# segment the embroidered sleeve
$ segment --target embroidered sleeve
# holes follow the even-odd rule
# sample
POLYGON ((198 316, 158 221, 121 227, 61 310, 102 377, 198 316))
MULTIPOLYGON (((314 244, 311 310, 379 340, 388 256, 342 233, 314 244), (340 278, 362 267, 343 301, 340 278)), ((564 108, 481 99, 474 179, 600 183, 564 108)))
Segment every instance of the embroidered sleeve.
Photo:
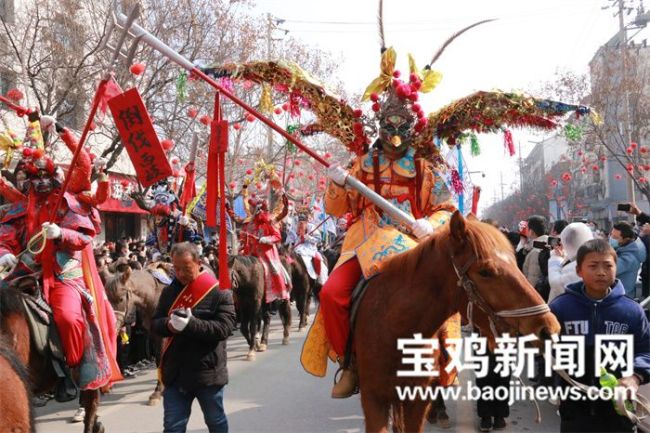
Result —
POLYGON ((83 250, 92 240, 93 236, 92 234, 85 231, 78 231, 70 229, 65 228, 61 228, 61 237, 58 242, 60 246, 66 249, 77 251, 83 250))

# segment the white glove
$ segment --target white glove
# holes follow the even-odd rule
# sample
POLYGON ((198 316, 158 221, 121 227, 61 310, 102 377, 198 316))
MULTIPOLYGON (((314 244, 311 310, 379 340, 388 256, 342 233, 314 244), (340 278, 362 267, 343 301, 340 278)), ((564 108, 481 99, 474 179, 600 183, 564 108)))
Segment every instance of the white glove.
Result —
POLYGON ((62 236, 62 232, 60 227, 56 224, 47 222, 42 224, 42 226, 46 231, 46 235, 45 235, 47 239, 58 239, 62 236))
POLYGON ((347 178, 349 176, 349 172, 343 168, 339 165, 331 165, 327 170, 327 176, 340 186, 344 186, 347 178))
POLYGON ((190 221, 188 217, 184 215, 179 218, 178 223, 183 226, 185 226, 189 225, 190 221))
POLYGON ((93 165, 96 170, 100 171, 104 169, 105 168, 107 164, 107 160, 103 157, 97 156, 93 161, 93 165))
POLYGON ((53 132, 55 127, 56 121, 56 119, 52 116, 47 115, 44 115, 40 116, 40 126, 42 131, 44 132, 46 131, 53 132))
POLYGON ((266 236, 263 237, 259 239, 259 243, 264 244, 272 244, 270 237, 266 236))
POLYGON ((421 239, 430 235, 433 234, 434 230, 433 225, 426 219, 422 218, 417 220, 416 220, 414 224, 411 228, 411 230, 415 236, 419 239, 421 239))
POLYGON ((182 332, 186 327, 190 320, 192 316, 190 307, 184 310, 187 314, 187 317, 182 317, 176 314, 172 313, 170 317, 169 324, 174 330, 178 332, 182 332))
POLYGON ((12 268, 19 262, 18 258, 14 255, 10 253, 8 253, 0 257, 0 267, 5 268, 12 268))

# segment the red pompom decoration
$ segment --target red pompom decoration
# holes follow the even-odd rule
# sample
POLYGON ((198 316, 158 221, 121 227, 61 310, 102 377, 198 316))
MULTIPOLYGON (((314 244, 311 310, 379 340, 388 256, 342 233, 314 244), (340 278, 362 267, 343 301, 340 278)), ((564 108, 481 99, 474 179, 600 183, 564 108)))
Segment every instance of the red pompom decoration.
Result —
POLYGON ((256 119, 255 118, 252 114, 248 114, 246 117, 246 119, 248 122, 252 122, 256 119))
POLYGON ((282 108, 278 107, 277 106, 274 110, 274 112, 276 115, 280 115, 283 111, 282 108))
POLYGON ((409 76, 409 82, 412 83, 419 81, 419 79, 416 73, 411 73, 409 76))
POLYGON ((258 182, 256 184, 256 188, 259 190, 261 190, 263 187, 262 183, 258 182))
POLYGON ((285 111, 287 111, 289 108, 289 104, 287 103, 283 103, 282 105, 282 109, 285 111))
POLYGON ((131 73, 137 76, 142 74, 144 72, 145 68, 145 64, 141 63, 136 63, 132 65, 131 65, 129 69, 131 73))
POLYGON ((6 97, 15 102, 18 102, 23 99, 24 96, 22 92, 16 88, 12 88, 7 92, 6 97))
POLYGON ((236 185, 236 183, 232 182, 229 185, 229 186, 231 190, 234 189, 235 189, 236 185))
POLYGON ((199 120, 202 124, 206 126, 210 124, 211 120, 212 120, 210 116, 206 115, 202 115, 199 120))
POLYGON ((354 122, 353 125, 353 131, 357 136, 362 135, 363 131, 363 126, 362 124, 358 122, 354 122))
POLYGON ((379 100, 379 95, 376 93, 371 93, 370 98, 371 101, 374 102, 378 102, 379 100))
POLYGON ((188 117, 193 118, 195 118, 198 114, 198 109, 194 107, 189 107, 187 111, 187 113, 188 117))
POLYGON ((241 129, 241 124, 239 123, 235 123, 234 125, 233 123, 233 127, 236 131, 237 130, 241 129))
POLYGON ((419 103, 415 103, 412 105, 412 109, 414 112, 418 112, 422 110, 421 105, 419 103))
POLYGON ((23 157, 27 158, 32 156, 33 154, 33 149, 31 148, 26 147, 25 149, 24 147, 22 153, 23 157))
POLYGON ((44 153, 43 149, 37 148, 32 150, 32 157, 36 159, 41 159, 39 158, 43 157, 44 153))
POLYGON ((122 186, 122 187, 126 188, 129 184, 130 182, 128 180, 124 179, 120 181, 120 183, 122 186))
POLYGON ((401 72, 399 70, 395 70, 392 75, 395 78, 399 78, 401 76, 401 72))
POLYGON ((172 140, 170 139, 165 139, 161 141, 161 144, 164 150, 167 151, 171 150, 174 146, 174 144, 172 140))
POLYGON ((251 194, 250 192, 250 197, 253 198, 257 197, 256 196, 256 193, 252 192, 251 194))
POLYGON ((380 104, 378 102, 374 102, 371 107, 374 112, 379 112, 381 107, 380 108, 380 104))
POLYGON ((253 172, 253 170, 251 169, 247 169, 246 172, 247 175, 251 175, 253 172))
POLYGON ((353 112, 353 114, 355 118, 359 118, 362 117, 363 113, 364 112, 360 109, 355 109, 353 112))

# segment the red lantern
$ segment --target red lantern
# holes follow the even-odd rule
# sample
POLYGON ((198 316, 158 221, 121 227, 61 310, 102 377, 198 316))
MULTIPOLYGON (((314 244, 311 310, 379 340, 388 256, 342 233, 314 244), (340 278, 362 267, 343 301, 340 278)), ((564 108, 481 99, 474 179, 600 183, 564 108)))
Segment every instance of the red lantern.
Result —
POLYGON ((633 164, 629 163, 626 167, 627 171, 631 172, 635 169, 634 168, 633 164))
POLYGON ((622 179, 622 175, 620 174, 616 174, 615 177, 616 180, 620 180, 622 179))
POLYGON ((607 158, 605 155, 601 155, 600 158, 600 160, 604 162, 605 160, 606 162, 607 158))
POLYGON ((285 111, 287 111, 289 108, 289 104, 287 103, 283 103, 282 105, 282 109, 285 111))
POLYGON ((626 150, 626 152, 629 156, 630 155, 632 154, 634 149, 632 147, 628 147, 626 150))
POLYGON ((304 173, 302 171, 298 173, 299 177, 304 177, 304 173))
POLYGON ((572 177, 570 173, 568 172, 564 172, 562 176, 562 180, 565 182, 567 182, 571 181, 572 177))
POLYGON ((241 124, 239 123, 235 123, 234 125, 233 123, 233 127, 236 131, 237 130, 241 129, 241 124))
POLYGON ((585 153, 581 150, 578 150, 577 155, 579 156, 581 156, 585 153))
POLYGON ((594 171, 598 171, 599 169, 598 165, 593 164, 595 165, 592 166, 592 170, 594 171))
POLYGON ((21 100, 22 100, 24 96, 22 92, 15 88, 11 88, 6 94, 7 98, 17 103, 21 100))
POLYGON ((262 183, 258 182, 256 184, 256 188, 259 190, 261 190, 263 187, 262 183))
POLYGON ((250 192, 250 197, 253 198, 257 197, 256 196, 256 193, 252 192, 251 194, 250 192))
POLYGON ((314 176, 313 175, 309 175, 308 178, 310 180, 314 180, 314 176))
POLYGON ((206 126, 210 124, 211 120, 211 117, 207 115, 202 115, 199 120, 202 124, 206 126))
POLYGON ((252 122, 256 119, 255 118, 252 114, 248 114, 246 117, 246 119, 248 122, 252 122))
POLYGON ((280 115, 283 111, 281 107, 277 107, 274 109, 274 113, 277 115, 280 115))
POLYGON ((229 186, 231 190, 234 189, 235 189, 236 185, 236 183, 235 182, 231 182, 229 185, 229 186))
POLYGON ((129 69, 131 73, 137 76, 142 74, 144 72, 145 68, 145 64, 141 63, 136 63, 132 65, 131 65, 129 69))
POLYGON ((246 174, 249 175, 251 175, 253 172, 253 170, 249 168, 249 169, 246 170, 246 174))
POLYGON ((198 113, 198 109, 194 107, 189 107, 187 111, 187 115, 191 118, 195 118, 196 117, 198 113))
POLYGON ((165 139, 161 141, 161 142, 163 149, 167 152, 171 150, 174 146, 174 144, 172 140, 170 139, 165 139))
POLYGON ((634 149, 637 148, 638 144, 635 142, 630 142, 630 147, 634 149))
POLYGON ((324 154, 324 158, 326 159, 330 159, 332 156, 333 155, 329 152, 328 152, 324 154))
POLYGON ((123 188, 127 188, 130 182, 128 180, 124 179, 123 178, 120 182, 120 183, 123 188))
POLYGON ((299 160, 295 160, 294 163, 295 166, 299 166, 301 165, 301 161, 299 160))
POLYGON ((551 186, 556 187, 558 184, 557 180, 553 179, 551 182, 551 186))
POLYGON ((639 148, 639 152, 642 154, 646 154, 648 152, 648 148, 644 146, 642 146, 639 148))
POLYGON ((648 182, 647 178, 643 177, 640 177, 639 180, 640 183, 646 183, 648 182))

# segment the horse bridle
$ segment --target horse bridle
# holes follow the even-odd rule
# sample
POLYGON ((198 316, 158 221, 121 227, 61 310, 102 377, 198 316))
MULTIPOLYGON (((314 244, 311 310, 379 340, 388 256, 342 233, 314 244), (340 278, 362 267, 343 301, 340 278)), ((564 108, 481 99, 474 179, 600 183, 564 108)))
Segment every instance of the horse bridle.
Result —
POLYGON ((473 328, 473 305, 475 304, 488 316, 491 330, 495 338, 498 336, 497 328, 497 324, 504 323, 508 328, 512 327, 502 319, 505 318, 516 318, 533 316, 550 312, 550 309, 546 303, 533 306, 507 310, 495 311, 485 300, 478 290, 475 284, 467 274, 469 269, 477 260, 476 255, 472 255, 471 259, 466 262, 463 266, 459 268, 456 263, 453 254, 451 254, 451 262, 458 279, 457 285, 464 290, 468 298, 467 317, 469 323, 473 328))

